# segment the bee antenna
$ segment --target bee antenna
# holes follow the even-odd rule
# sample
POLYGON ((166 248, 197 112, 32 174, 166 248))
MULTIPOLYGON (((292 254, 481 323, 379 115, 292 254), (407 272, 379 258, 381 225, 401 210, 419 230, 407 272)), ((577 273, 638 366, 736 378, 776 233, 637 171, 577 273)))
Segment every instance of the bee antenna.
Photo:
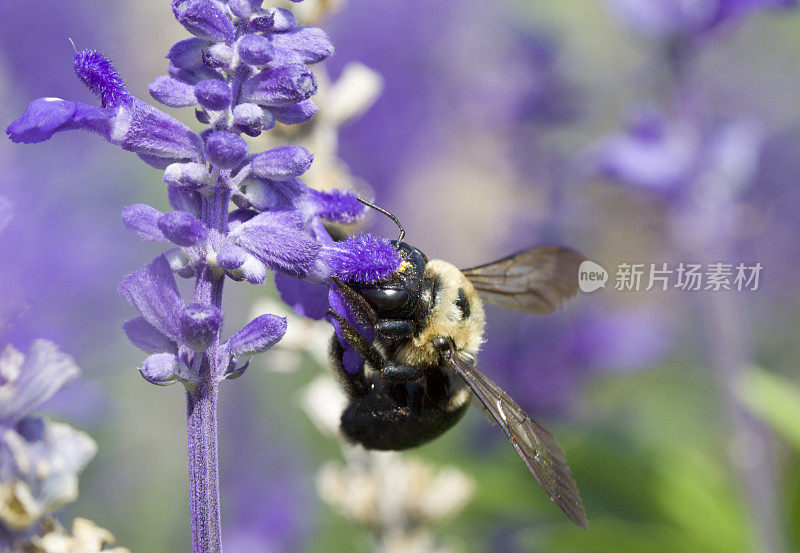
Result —
POLYGON ((405 235, 405 231, 403 227, 395 215, 388 211, 374 204, 359 197, 355 198, 361 203, 387 216, 397 225, 400 230, 400 234, 397 243, 397 247, 399 250, 401 243, 402 245, 405 235))

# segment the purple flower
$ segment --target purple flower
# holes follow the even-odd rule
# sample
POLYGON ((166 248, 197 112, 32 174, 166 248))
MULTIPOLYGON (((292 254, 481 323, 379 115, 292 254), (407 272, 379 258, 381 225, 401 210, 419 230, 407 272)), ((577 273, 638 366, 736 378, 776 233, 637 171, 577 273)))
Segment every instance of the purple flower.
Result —
POLYGON ((688 36, 706 33, 729 21, 744 17, 757 9, 790 8, 797 5, 796 0, 711 0, 700 2, 686 2, 679 0, 606 0, 606 4, 614 15, 640 33, 657 38, 667 38, 677 36, 688 36))
POLYGON ((199 138, 184 125, 168 115, 129 95, 124 88, 122 79, 108 59, 97 51, 85 50, 75 54, 75 72, 92 92, 100 97, 102 108, 55 98, 41 98, 31 103, 21 117, 7 127, 6 132, 13 142, 35 143, 47 140, 57 132, 79 129, 85 129, 99 134, 110 142, 136 154, 150 164, 161 167, 177 161, 196 161, 202 159, 202 150, 199 138))
POLYGON ((690 194, 718 204, 728 203, 740 197, 757 169, 761 142, 761 133, 755 125, 746 121, 725 122, 709 128, 702 128, 687 121, 668 119, 659 112, 650 109, 642 111, 625 132, 601 139, 586 155, 584 162, 589 175, 603 178, 631 187, 656 193, 677 203, 685 201, 690 194))
POLYGON ((47 514, 77 497, 77 475, 95 454, 96 444, 88 436, 62 423, 51 422, 32 416, 31 412, 39 407, 61 388, 79 375, 80 371, 72 358, 61 352, 51 341, 35 340, 25 356, 9 344, 0 354, 0 488, 4 491, 0 496, 0 525, 14 537, 14 533, 23 533, 47 514))

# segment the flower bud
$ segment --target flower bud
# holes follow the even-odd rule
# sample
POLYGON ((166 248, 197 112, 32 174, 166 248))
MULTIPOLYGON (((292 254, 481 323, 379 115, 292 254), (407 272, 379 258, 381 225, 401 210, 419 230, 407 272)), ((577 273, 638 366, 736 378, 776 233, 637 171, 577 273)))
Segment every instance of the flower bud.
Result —
POLYGON ((203 64, 203 49, 211 44, 207 41, 196 37, 192 37, 178 42, 173 45, 166 56, 175 67, 182 69, 190 70, 199 67, 203 64))
POLYGON ((264 152, 254 157, 251 162, 252 173, 262 178, 278 181, 287 180, 299 176, 309 169, 313 161, 313 154, 303 147, 294 145, 285 145, 264 152))
POLYGON ((252 16, 248 24, 248 28, 254 32, 263 32, 272 30, 274 23, 274 14, 268 11, 269 12, 259 13, 253 16, 252 16))
POLYGON ((230 106, 232 99, 232 92, 227 84, 218 80, 205 80, 196 84, 194 88, 194 94, 200 105, 207 109, 214 111, 220 111, 230 106))
POLYGON ((327 35, 323 30, 316 27, 298 27, 282 33, 274 33, 269 35, 269 41, 279 55, 289 61, 311 64, 320 62, 332 55, 334 48, 332 43, 327 35))
POLYGON ((231 337, 227 344, 229 353, 235 356, 246 355, 253 355, 268 350, 280 340, 286 332, 287 324, 286 318, 270 314, 264 314, 251 321, 231 337))
POLYGON ((216 43, 204 49, 203 54, 203 60, 205 65, 214 68, 229 67, 233 61, 234 51, 231 47, 226 44, 220 43, 216 43))
POLYGON ((237 47, 240 58, 245 63, 255 66, 263 66, 269 63, 274 57, 274 50, 268 39, 261 35, 257 34, 247 34, 238 41, 237 47))
POLYGON ((172 242, 180 246, 186 247, 194 245, 205 239, 209 233, 203 223, 190 213, 183 211, 174 211, 166 213, 159 218, 158 223, 158 227, 167 238, 172 242))
POLYGON ((285 32, 297 26, 297 20, 294 14, 289 10, 282 8, 270 8, 269 11, 273 16, 272 32, 285 32))
POLYGON ((288 106, 305 100, 317 92, 317 82, 309 68, 302 64, 293 63, 264 71, 247 80, 244 86, 244 100, 268 106, 288 106))
POLYGON ((241 163, 247 155, 248 147, 246 141, 238 135, 225 131, 216 131, 209 134, 206 139, 206 153, 210 161, 215 165, 223 169, 229 169, 235 167, 241 163))
POLYGON ((148 356, 140 369, 141 376, 150 383, 161 386, 165 386, 173 384, 177 382, 188 382, 191 378, 189 368, 177 357, 171 353, 159 353, 148 356))
POLYGON ((275 120, 287 125, 298 124, 302 124, 310 120, 319 108, 312 100, 308 99, 289 106, 272 106, 269 110, 272 114, 275 120))
POLYGON ((235 27, 232 21, 226 15, 224 6, 216 0, 172 0, 171 5, 174 14, 179 23, 185 27, 188 31, 197 37, 215 41, 226 42, 232 40, 235 34, 235 27))
POLYGON ((222 324, 223 315, 221 311, 213 305, 207 304, 194 303, 185 307, 180 317, 180 322, 181 330, 187 346, 196 351, 203 351, 216 341, 217 334, 222 324))
POLYGON ((155 100, 170 107, 184 107, 191 106, 197 103, 197 99, 192 86, 167 75, 163 75, 158 77, 148 85, 149 92, 155 100))
POLYGON ((166 168, 163 176, 163 180, 166 184, 187 190, 195 190, 205 186, 209 177, 209 173, 205 164, 189 162, 191 163, 175 163, 170 165, 166 168))
POLYGON ((142 240, 154 242, 165 242, 166 238, 162 232, 158 227, 158 221, 164 215, 160 211, 146 204, 136 204, 125 207, 122 212, 122 222, 129 231, 142 240))

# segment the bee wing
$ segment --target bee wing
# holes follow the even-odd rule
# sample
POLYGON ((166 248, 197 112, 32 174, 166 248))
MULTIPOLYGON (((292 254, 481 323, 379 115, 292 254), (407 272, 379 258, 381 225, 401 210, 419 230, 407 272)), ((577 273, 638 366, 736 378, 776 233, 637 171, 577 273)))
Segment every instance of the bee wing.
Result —
POLYGON ((451 350, 443 355, 448 364, 467 384, 496 421, 539 484, 568 517, 580 527, 586 529, 588 525, 586 514, 576 483, 565 459, 565 451, 548 431, 533 420, 499 387, 474 367, 474 365, 451 350))
POLYGON ((556 311, 566 298, 573 296, 578 291, 578 273, 581 262, 585 259, 583 255, 572 249, 556 246, 544 246, 530 249, 484 265, 461 271, 487 300, 503 307, 539 315, 547 315, 556 311))

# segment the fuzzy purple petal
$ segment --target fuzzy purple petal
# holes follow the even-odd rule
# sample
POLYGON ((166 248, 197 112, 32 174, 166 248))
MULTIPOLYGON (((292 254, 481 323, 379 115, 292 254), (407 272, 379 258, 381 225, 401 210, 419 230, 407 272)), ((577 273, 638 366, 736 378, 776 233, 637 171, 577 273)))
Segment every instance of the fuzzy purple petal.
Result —
POLYGON ((177 346, 175 343, 149 323, 142 317, 138 317, 127 321, 123 324, 123 328, 128 338, 135 346, 144 351, 150 353, 177 353, 177 346))
POLYGON ((396 248, 391 243, 368 234, 362 234, 337 242, 332 246, 325 247, 322 255, 332 275, 347 281, 372 282, 386 278, 396 271, 400 266, 403 260, 396 248))
POLYGON ((48 140, 57 132, 79 129, 87 129, 107 136, 115 112, 113 108, 101 108, 55 98, 40 98, 30 103, 23 114, 6 128, 6 133, 14 143, 36 143, 48 140))
POLYGON ((153 242, 167 243, 169 240, 164 236, 163 232, 159 229, 158 222, 163 215, 160 211, 146 204, 134 204, 123 209, 121 217, 124 225, 129 231, 142 240, 153 242))
POLYGON ((285 334, 287 326, 287 319, 276 315, 264 314, 251 321, 229 339, 228 344, 228 352, 233 356, 246 355, 252 355, 266 351, 276 344, 285 334))
POLYGON ((161 75, 148 85, 148 89, 152 97, 159 102, 170 107, 186 107, 194 105, 198 103, 192 86, 173 77, 168 75, 161 75))
POLYGON ((116 70, 110 60, 100 52, 92 50, 82 50, 75 53, 73 61, 73 67, 77 75, 81 80, 94 94, 100 98, 102 107, 115 107, 130 102, 131 97, 125 88, 123 78, 116 70))
POLYGON ((307 149, 296 145, 284 145, 266 151, 255 156, 251 161, 251 170, 257 177, 279 181, 286 180, 297 177, 304 173, 311 167, 314 157, 307 149))
POLYGON ((303 215, 295 211, 279 211, 277 212, 267 212, 260 214, 233 230, 230 235, 234 242, 272 269, 282 271, 294 276, 302 277, 306 275, 314 264, 320 245, 302 229, 303 215))
POLYGON ((358 201, 356 194, 349 191, 334 190, 325 192, 312 189, 308 189, 304 207, 312 215, 328 221, 345 224, 352 224, 360 220, 366 213, 366 206, 358 201))
POLYGON ((271 106, 270 111, 276 121, 289 125, 298 124, 302 124, 308 121, 315 115, 319 108, 312 100, 308 99, 288 106, 271 106))
POLYGON ((134 307, 138 310, 145 320, 176 343, 181 343, 182 339, 179 321, 183 306, 171 268, 165 256, 161 254, 143 268, 127 276, 118 287, 118 292, 134 307))
POLYGON ((273 33, 269 35, 269 40, 276 53, 276 57, 281 58, 286 61, 312 64, 322 61, 333 54, 334 48, 332 43, 326 33, 321 29, 314 27, 298 27, 282 33, 273 33))
POLYGON ((282 300, 291 307, 293 311, 299 315, 318 320, 324 318, 329 307, 328 300, 328 285, 312 283, 280 273, 275 273, 275 284, 282 300))

